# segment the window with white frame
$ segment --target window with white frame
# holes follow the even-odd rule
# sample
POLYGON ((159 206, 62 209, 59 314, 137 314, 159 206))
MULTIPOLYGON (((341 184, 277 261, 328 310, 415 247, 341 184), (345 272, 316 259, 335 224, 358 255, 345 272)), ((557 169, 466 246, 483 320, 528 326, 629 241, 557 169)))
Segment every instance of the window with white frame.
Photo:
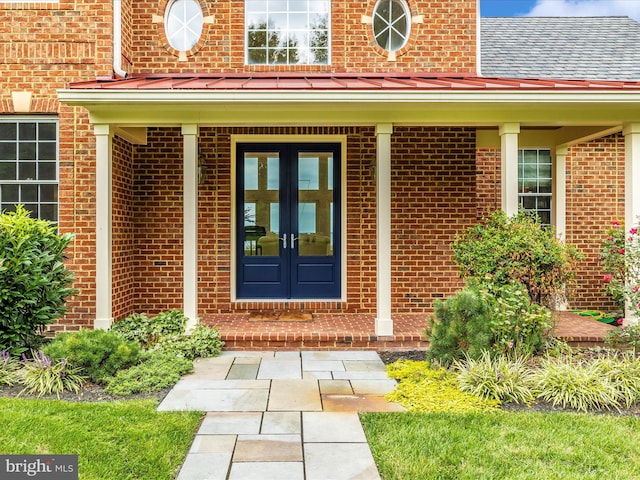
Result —
POLYGON ((537 213, 542 224, 547 225, 552 225, 552 161, 550 149, 519 149, 518 165, 519 201, 520 206, 523 210, 537 213))
POLYGON ((189 51, 197 44, 201 37, 204 24, 204 19, 202 10, 198 1, 194 0, 172 0, 167 6, 165 16, 165 33, 170 46, 176 50, 181 51, 189 51))
POLYGON ((403 0, 379 0, 374 9, 372 25, 376 43, 383 49, 387 51, 392 52, 399 50, 405 46, 409 38, 411 27, 411 15, 407 3, 403 0))
POLYGON ((292 65, 297 64, 330 64, 330 0, 245 0, 246 63, 271 65, 278 64, 292 65))
POLYGON ((34 117, 32 118, 0 118, 0 209, 4 211, 14 211, 17 204, 21 204, 36 217, 56 222, 58 218, 58 124, 57 119, 51 118, 34 117))

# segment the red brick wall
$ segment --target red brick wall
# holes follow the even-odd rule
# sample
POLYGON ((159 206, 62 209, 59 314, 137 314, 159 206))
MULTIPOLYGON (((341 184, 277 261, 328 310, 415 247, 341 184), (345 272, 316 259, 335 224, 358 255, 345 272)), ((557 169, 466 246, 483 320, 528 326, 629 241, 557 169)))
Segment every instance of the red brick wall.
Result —
MULTIPOLYGON (((393 207, 393 299, 395 312, 424 312, 430 310, 434 299, 449 295, 460 285, 456 269, 451 264, 450 244, 456 234, 473 223, 475 216, 473 197, 475 168, 474 157, 475 135, 472 128, 396 128, 392 145, 394 158, 392 183, 393 207)), ((230 136, 240 134, 347 135, 346 197, 347 213, 347 302, 308 302, 302 307, 318 312, 376 313, 376 214, 375 181, 372 166, 375 159, 376 135, 372 127, 296 128, 201 128, 199 146, 207 165, 207 178, 199 188, 199 277, 200 311, 201 315, 259 308, 287 308, 287 303, 231 303, 231 165, 233 161, 230 136)), ((170 308, 180 308, 182 299, 182 138, 178 128, 150 128, 148 146, 135 146, 133 200, 135 265, 133 269, 135 297, 132 309, 152 314, 170 308)), ((123 236, 114 227, 114 238, 123 236)))
POLYGON ((456 235, 473 224, 476 217, 474 198, 475 186, 475 130, 458 128, 395 127, 392 145, 392 216, 392 276, 392 305, 397 312, 420 313, 430 310, 435 299, 449 296, 461 286, 457 269, 452 263, 451 245, 456 235))
POLYGON ((601 244, 606 236, 606 231, 615 220, 624 223, 625 204, 624 181, 624 136, 614 135, 570 148, 567 158, 567 241, 577 246, 586 256, 577 274, 578 285, 570 301, 572 307, 584 309, 593 309, 616 310, 616 304, 604 295, 603 272, 599 257, 601 244))
POLYGON ((414 16, 423 15, 424 23, 412 25, 412 32, 409 43, 399 52, 395 62, 388 61, 388 55, 374 43, 371 24, 362 24, 362 15, 372 16, 375 1, 359 2, 344 0, 332 2, 331 23, 331 64, 322 66, 245 66, 244 1, 202 2, 204 16, 213 16, 215 23, 205 25, 200 43, 194 48, 186 61, 179 61, 177 53, 168 47, 163 24, 151 22, 153 14, 163 18, 167 1, 136 0, 133 4, 132 18, 135 23, 132 54, 134 72, 192 72, 196 71, 217 72, 271 71, 366 72, 384 72, 391 71, 476 73, 476 0, 444 0, 440 1, 414 0, 408 2, 414 16))

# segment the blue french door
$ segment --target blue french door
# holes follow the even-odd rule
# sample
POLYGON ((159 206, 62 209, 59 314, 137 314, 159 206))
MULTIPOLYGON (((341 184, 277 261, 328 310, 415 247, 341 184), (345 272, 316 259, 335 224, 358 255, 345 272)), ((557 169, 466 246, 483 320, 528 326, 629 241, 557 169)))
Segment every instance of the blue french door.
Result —
POLYGON ((341 194, 340 189, 340 144, 326 144, 252 144, 237 145, 236 251, 237 255, 237 297, 255 299, 340 299, 341 278, 340 209, 341 194))

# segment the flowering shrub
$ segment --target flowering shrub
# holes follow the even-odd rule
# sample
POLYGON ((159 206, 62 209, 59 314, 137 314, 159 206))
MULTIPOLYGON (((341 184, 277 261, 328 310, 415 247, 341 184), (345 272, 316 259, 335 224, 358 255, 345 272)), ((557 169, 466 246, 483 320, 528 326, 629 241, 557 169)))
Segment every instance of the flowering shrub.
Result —
POLYGON ((625 311, 626 307, 630 308, 632 312, 625 312, 640 316, 640 239, 637 226, 626 231, 619 222, 613 222, 602 245, 601 252, 604 274, 603 279, 606 285, 606 291, 618 304, 621 311, 625 311))
POLYGON ((623 349, 630 348, 637 354, 640 349, 640 324, 635 324, 626 327, 622 327, 619 329, 611 330, 605 338, 605 342, 609 344, 614 348, 623 349))

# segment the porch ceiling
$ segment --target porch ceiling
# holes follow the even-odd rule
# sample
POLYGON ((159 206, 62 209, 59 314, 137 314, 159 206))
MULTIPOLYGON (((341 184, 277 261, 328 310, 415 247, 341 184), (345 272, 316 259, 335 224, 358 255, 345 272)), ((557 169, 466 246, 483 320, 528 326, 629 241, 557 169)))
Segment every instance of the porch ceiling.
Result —
POLYGON ((640 121, 640 82, 618 82, 487 78, 471 76, 399 74, 251 74, 190 74, 142 75, 124 79, 101 78, 91 81, 74 83, 58 92, 60 101, 69 105, 87 107, 93 122, 130 126, 171 125, 194 123, 205 125, 356 125, 382 123, 407 124, 492 126, 508 122, 518 123, 524 126, 559 126, 578 125, 613 126, 640 121))

